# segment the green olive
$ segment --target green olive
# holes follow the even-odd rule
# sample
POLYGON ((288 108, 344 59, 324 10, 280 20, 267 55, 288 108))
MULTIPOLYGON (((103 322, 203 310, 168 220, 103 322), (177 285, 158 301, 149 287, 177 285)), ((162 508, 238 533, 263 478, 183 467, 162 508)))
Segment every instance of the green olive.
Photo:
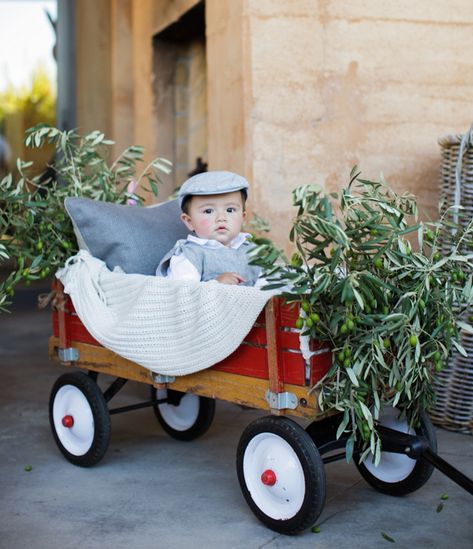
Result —
POLYGON ((310 314, 310 317, 313 322, 316 323, 320 322, 320 316, 316 313, 315 312, 310 314))
POLYGON ((375 267, 375 268, 380 269, 383 267, 383 259, 379 257, 375 259, 373 263, 375 267))

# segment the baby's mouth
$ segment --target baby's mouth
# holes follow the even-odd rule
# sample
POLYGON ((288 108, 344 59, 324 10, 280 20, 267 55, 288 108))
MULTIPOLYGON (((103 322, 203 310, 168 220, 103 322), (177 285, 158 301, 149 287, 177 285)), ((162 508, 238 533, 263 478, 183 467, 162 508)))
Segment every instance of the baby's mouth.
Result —
POLYGON ((227 228, 223 226, 219 226, 218 228, 217 226, 217 231, 227 231, 227 228))

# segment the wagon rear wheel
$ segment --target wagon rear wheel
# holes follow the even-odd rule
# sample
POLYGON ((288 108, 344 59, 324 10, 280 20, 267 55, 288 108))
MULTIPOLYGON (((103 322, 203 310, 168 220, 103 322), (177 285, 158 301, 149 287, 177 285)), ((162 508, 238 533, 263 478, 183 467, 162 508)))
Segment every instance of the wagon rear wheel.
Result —
POLYGON ((169 389, 157 389, 151 387, 152 398, 163 399, 167 399, 167 402, 157 404, 153 407, 156 417, 163 428, 169 435, 178 440, 187 441, 193 440, 203 435, 209 428, 213 420, 215 412, 215 400, 213 399, 187 393, 184 393, 169 389))
MULTIPOLYGON (((365 480, 374 488, 380 492, 395 496, 402 496, 417 490, 427 482, 434 469, 433 465, 421 458, 417 460, 412 459, 406 455, 389 452, 381 452, 381 460, 377 467, 373 464, 371 453, 362 464, 355 461, 357 468, 365 480)), ((380 421, 382 425, 401 432, 411 434, 415 434, 425 437, 432 451, 437 452, 437 443, 435 430, 428 416, 423 412, 421 416, 420 426, 415 429, 409 428, 407 420, 399 418, 399 410, 391 407, 385 409, 380 421)))
POLYGON ((100 389, 94 380, 82 372, 75 372, 65 374, 59 377, 52 388, 49 404, 49 412, 50 424, 54 439, 63 455, 73 464, 84 467, 90 467, 99 462, 104 456, 110 441, 111 430, 110 417, 105 399, 100 389))
POLYGON ((325 502, 325 474, 323 464, 316 446, 308 434, 295 422, 285 417, 267 416, 251 423, 242 434, 237 451, 237 473, 242 492, 249 506, 256 516, 268 527, 278 532, 286 534, 297 534, 313 524, 321 513, 325 502))

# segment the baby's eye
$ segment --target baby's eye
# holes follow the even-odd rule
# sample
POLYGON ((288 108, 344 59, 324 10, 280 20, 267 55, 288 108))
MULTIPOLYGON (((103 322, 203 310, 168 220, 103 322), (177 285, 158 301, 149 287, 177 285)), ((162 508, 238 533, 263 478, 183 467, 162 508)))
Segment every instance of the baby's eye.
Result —
POLYGON ((236 208, 234 207, 229 207, 226 209, 227 213, 234 213, 236 210, 236 208))
POLYGON ((203 210, 203 213, 206 214, 211 214, 213 210, 211 208, 207 208, 203 210))

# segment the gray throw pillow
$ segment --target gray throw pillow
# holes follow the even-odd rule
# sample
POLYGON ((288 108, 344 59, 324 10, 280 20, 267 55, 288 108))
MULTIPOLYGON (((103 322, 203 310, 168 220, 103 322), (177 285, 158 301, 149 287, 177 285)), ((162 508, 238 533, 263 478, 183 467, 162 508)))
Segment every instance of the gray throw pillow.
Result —
POLYGON ((79 247, 87 250, 94 256, 104 261, 112 271, 118 265, 124 272, 154 275, 161 258, 174 246, 176 240, 187 237, 188 231, 180 219, 180 209, 178 199, 147 207, 120 205, 83 198, 70 197, 65 200, 65 209, 72 220, 79 247))

